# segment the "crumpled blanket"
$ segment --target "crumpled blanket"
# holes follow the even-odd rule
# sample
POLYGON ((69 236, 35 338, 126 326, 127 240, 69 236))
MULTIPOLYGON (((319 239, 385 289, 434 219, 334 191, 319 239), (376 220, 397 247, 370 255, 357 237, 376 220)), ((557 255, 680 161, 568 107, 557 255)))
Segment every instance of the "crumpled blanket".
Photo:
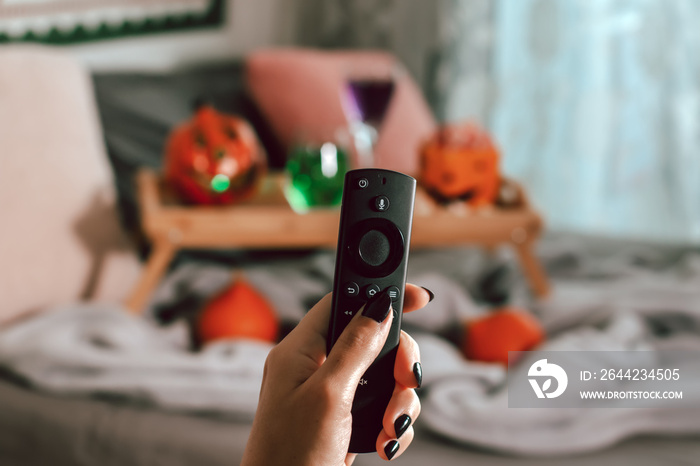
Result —
MULTIPOLYGON (((502 366, 464 360, 454 346, 430 334, 417 336, 423 360, 425 389, 421 419, 431 430, 460 443, 517 455, 530 456, 548 456, 587 452, 600 449, 637 434, 700 434, 700 254, 694 251, 670 251, 649 246, 589 243, 584 246, 569 239, 547 242, 542 253, 553 281, 554 291, 550 298, 532 307, 546 327, 550 338, 538 351, 611 351, 601 354, 600 367, 616 367, 614 351, 645 351, 651 368, 658 350, 696 352, 699 356, 680 369, 685 377, 682 410, 667 404, 648 408, 508 408, 507 377, 524 377, 529 367, 515 366, 508 375, 502 366)), ((654 383, 632 382, 615 389, 659 389, 654 383)), ((607 382, 595 381, 589 390, 610 390, 607 382)), ((566 369, 576 368, 574 360, 566 369)))
MULTIPOLYGON (((271 345, 250 340, 211 343, 198 352, 191 351, 189 334, 184 321, 206 301, 230 283, 234 275, 228 266, 194 261, 186 263, 171 273, 157 291, 145 318, 135 316, 119 306, 94 303, 79 303, 54 307, 0 331, 0 369, 37 390, 61 395, 109 398, 169 410, 213 415, 239 419, 252 419, 256 409, 264 362, 271 345), (168 326, 157 325, 158 320, 170 322, 168 326)), ((308 309, 333 287, 334 255, 330 250, 293 258, 257 260, 243 266, 245 276, 272 304, 282 321, 292 325, 300 320, 308 309)), ((458 312, 475 306, 459 286, 441 281, 440 275, 430 272, 416 278, 418 283, 425 283, 442 293, 444 303, 432 319, 415 314, 423 327, 453 320, 458 312)), ((428 262, 440 262, 442 257, 463 258, 462 264, 483 262, 473 251, 464 250, 453 254, 438 252, 422 259, 428 262)), ((460 276, 474 278, 479 267, 468 267, 460 276)))
MULTIPOLYGON (((681 373, 693 379, 684 381, 682 404, 651 405, 647 408, 616 408, 613 401, 605 408, 508 408, 507 377, 526 377, 529 363, 508 370, 498 365, 482 364, 464 360, 454 347, 433 336, 424 335, 416 338, 420 346, 424 366, 439 370, 424 373, 426 392, 423 401, 421 420, 434 432, 464 444, 525 456, 549 456, 588 452, 600 449, 637 434, 700 434, 700 361, 696 358, 680 367, 681 373)), ((623 313, 613 317, 603 329, 588 328, 567 332, 538 348, 544 351, 612 351, 608 353, 595 353, 601 368, 617 368, 615 351, 644 351, 648 361, 643 368, 656 368, 653 338, 643 330, 645 319, 637 315, 623 313)), ((617 390, 656 390, 660 386, 651 381, 611 385, 617 390)), ((676 349, 692 349, 700 355, 700 340, 680 338, 676 349)), ((572 358, 565 367, 570 375, 591 367, 577 367, 578 360, 572 358)), ((587 388, 591 390, 610 390, 611 383, 597 381, 587 388)))
MULTIPOLYGON (((250 419, 254 415, 264 360, 271 345, 250 341, 213 343, 197 353, 189 352, 187 331, 177 323, 166 327, 154 324, 154 320, 170 321, 187 314, 230 282, 232 275, 228 266, 193 262, 179 266, 158 289, 146 319, 132 316, 118 307, 82 304, 53 309, 0 332, 0 366, 39 390, 68 395, 116 397, 165 409, 250 419)), ((507 252, 495 257, 464 248, 412 252, 409 267, 409 281, 433 289, 437 298, 424 310, 406 315, 403 322, 420 344, 424 373, 421 423, 437 433, 464 444, 520 455, 551 455, 595 450, 637 433, 700 432, 700 407, 676 412, 629 409, 507 409, 506 372, 502 366, 466 361, 452 344, 437 335, 457 322, 489 312, 486 306, 478 302, 477 278, 484 267, 499 261, 514 262, 507 252)), ((630 350, 681 349, 700 350, 700 253, 690 250, 601 242, 565 236, 546 238, 539 251, 554 285, 553 296, 542 302, 532 302, 523 279, 513 285, 512 301, 533 311, 543 323, 550 337, 543 350, 630 350)), ((270 300, 283 321, 294 323, 302 318, 307 309, 332 287, 333 252, 321 252, 295 258, 254 262, 243 267, 246 278, 270 300)))
POLYGON ((207 346, 201 352, 193 353, 175 343, 172 334, 118 306, 93 304, 74 304, 51 309, 33 318, 18 323, 0 333, 0 365, 39 390, 66 395, 115 398, 171 410, 208 413, 239 419, 252 419, 256 407, 265 358, 272 345, 250 340, 218 342, 207 346))

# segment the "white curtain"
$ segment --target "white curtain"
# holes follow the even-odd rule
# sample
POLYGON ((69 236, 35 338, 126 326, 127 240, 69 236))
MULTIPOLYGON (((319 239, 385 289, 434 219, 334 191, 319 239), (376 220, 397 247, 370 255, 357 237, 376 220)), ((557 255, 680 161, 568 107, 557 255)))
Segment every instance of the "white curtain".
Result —
POLYGON ((522 180, 555 229, 666 240, 700 241, 700 0, 497 0, 493 18, 493 59, 491 70, 496 95, 488 120, 504 154, 504 169, 509 175, 522 180))
POLYGON ((392 51, 406 62, 425 90, 439 118, 448 121, 473 119, 490 128, 502 150, 504 172, 522 181, 553 229, 651 239, 700 242, 700 0, 403 0, 304 0, 310 11, 303 31, 316 31, 304 43, 331 46, 378 47, 392 51))

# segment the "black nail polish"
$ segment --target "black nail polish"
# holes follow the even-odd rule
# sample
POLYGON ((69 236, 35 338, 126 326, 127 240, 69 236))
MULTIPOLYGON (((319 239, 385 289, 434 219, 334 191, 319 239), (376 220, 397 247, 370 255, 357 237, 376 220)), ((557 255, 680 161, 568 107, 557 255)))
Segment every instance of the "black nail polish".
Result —
POLYGON ((378 293, 368 300, 365 306, 363 313, 364 316, 369 317, 380 323, 384 321, 388 315, 391 309, 391 299, 386 290, 378 293))
POLYGON ((435 296, 433 292, 429 289, 425 287, 420 287, 427 291, 429 295, 429 302, 431 302, 434 298, 435 296))
POLYGON ((385 446, 384 451, 386 455, 388 460, 391 460, 395 455, 398 451, 400 446, 398 441, 396 440, 392 440, 385 446))
POLYGON ((417 384, 417 388, 420 388, 422 384, 422 366, 420 362, 416 362, 413 367, 413 373, 415 377, 417 384))
POLYGON ((405 432, 411 424, 411 418, 408 414, 404 414, 399 416, 394 423, 395 431, 397 439, 401 437, 405 432))

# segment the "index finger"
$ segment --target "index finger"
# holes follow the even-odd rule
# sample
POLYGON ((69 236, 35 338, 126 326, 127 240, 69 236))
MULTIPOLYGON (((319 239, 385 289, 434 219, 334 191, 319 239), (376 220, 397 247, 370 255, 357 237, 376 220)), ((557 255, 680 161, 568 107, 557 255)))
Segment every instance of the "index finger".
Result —
POLYGON ((406 283, 403 311, 405 313, 414 311, 422 308, 428 304, 432 299, 432 293, 422 287, 410 283, 406 283))

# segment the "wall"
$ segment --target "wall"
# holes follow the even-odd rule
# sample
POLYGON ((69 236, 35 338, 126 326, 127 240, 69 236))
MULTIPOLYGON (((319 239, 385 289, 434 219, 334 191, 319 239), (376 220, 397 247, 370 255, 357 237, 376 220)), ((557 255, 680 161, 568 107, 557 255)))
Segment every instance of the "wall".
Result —
POLYGON ((124 39, 102 41, 65 47, 92 69, 98 71, 156 71, 239 57, 256 48, 270 46, 296 45, 329 48, 378 48, 392 52, 400 58, 425 90, 431 87, 430 67, 436 48, 438 3, 410 0, 228 0, 225 26, 215 29, 132 37, 124 39))
POLYGON ((221 61, 241 56, 252 49, 265 46, 290 44, 295 36, 296 22, 289 19, 293 16, 294 2, 282 0, 229 0, 226 13, 226 24, 220 28, 178 33, 159 34, 151 36, 136 36, 123 39, 103 41, 65 47, 69 52, 77 57, 91 69, 97 71, 156 71, 189 66, 208 62, 221 61))
POLYGON ((294 12, 298 25, 295 33, 296 41, 302 45, 339 48, 380 49, 393 53, 401 60, 422 88, 427 91, 431 86, 431 66, 438 43, 438 14, 443 1, 404 0, 293 0, 297 5, 294 12))

